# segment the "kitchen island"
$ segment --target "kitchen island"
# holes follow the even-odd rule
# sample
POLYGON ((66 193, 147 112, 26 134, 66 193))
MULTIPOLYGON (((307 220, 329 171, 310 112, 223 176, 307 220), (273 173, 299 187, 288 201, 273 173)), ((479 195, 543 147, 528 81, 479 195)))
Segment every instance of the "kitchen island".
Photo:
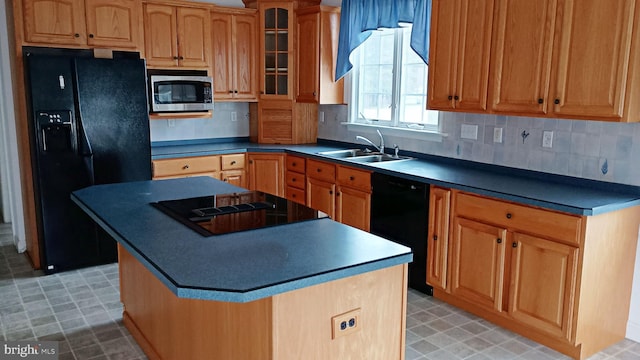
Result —
POLYGON ((310 220, 291 224, 209 237, 204 237, 164 214, 149 204, 157 201, 238 192, 244 189, 205 177, 94 186, 73 193, 72 199, 119 242, 120 283, 125 325, 151 359, 321 359, 340 358, 363 359, 403 359, 406 304, 406 265, 412 258, 410 249, 362 231, 325 219, 310 220))

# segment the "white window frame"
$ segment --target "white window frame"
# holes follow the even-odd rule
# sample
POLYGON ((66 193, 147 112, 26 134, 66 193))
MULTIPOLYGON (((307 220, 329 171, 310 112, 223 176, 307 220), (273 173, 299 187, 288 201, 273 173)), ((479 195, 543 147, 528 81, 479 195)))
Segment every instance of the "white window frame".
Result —
POLYGON ((398 83, 402 75, 402 66, 397 66, 398 62, 402 62, 402 32, 396 31, 394 35, 394 73, 392 91, 392 121, 389 123, 366 119, 358 111, 359 82, 360 70, 359 68, 360 60, 358 53, 359 49, 355 49, 352 54, 351 64, 355 64, 352 69, 345 77, 345 99, 349 106, 349 122, 344 124, 351 130, 356 130, 367 133, 375 133, 375 129, 385 129, 384 134, 394 135, 411 138, 439 141, 447 134, 442 134, 442 123, 439 111, 433 111, 433 115, 438 116, 438 124, 434 125, 412 124, 399 121, 400 110, 398 104, 401 89, 398 83))

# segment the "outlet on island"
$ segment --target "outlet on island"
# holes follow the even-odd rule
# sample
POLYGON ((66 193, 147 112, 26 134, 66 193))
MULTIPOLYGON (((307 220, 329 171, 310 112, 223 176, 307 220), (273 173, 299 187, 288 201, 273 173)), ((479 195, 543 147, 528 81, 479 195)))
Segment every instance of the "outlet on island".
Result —
POLYGON ((331 317, 332 323, 332 339, 334 339, 359 331, 361 327, 361 323, 360 319, 361 313, 361 309, 357 308, 348 312, 331 317))

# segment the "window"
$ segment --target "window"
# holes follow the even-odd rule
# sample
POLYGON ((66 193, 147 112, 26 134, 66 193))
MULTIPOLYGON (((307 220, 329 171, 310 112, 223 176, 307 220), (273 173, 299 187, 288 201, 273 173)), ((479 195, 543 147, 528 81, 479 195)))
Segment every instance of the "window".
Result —
POLYGON ((352 78, 352 86, 351 115, 352 123, 434 131, 438 130, 438 111, 426 110, 427 76, 427 66, 421 59, 409 46, 411 29, 410 24, 396 29, 380 29, 376 31, 359 47, 352 54, 352 62, 354 66, 352 78))

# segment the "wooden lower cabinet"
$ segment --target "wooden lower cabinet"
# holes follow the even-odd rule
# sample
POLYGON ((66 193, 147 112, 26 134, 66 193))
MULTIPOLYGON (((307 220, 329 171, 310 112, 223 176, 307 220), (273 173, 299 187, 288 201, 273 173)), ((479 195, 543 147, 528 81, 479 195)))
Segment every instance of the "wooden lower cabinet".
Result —
POLYGON ((502 296, 504 288, 506 230, 498 227, 462 218, 455 218, 454 225, 452 247, 451 273, 452 279, 451 293, 459 298, 496 311, 502 311, 502 296))
POLYGON ((240 153, 238 154, 228 154, 220 156, 221 160, 221 168, 220 179, 233 185, 240 187, 247 188, 247 179, 245 167, 245 153, 240 153))
POLYGON ((285 197, 285 169, 284 154, 262 153, 249 153, 248 156, 249 189, 260 191, 270 194, 285 197))
POLYGON ((337 221, 366 231, 370 230, 371 189, 370 172, 362 170, 315 160, 308 160, 306 168, 306 189, 307 193, 306 202, 309 207, 324 212, 337 221))
POLYGON ((434 286, 434 296, 563 353, 575 359, 584 359, 624 339, 628 317, 640 217, 640 206, 589 216, 580 216, 513 203, 453 190, 431 187, 430 235, 438 240, 429 239, 428 266, 445 263, 436 269, 428 269, 427 282, 434 286), (442 230, 447 218, 451 220, 447 231, 442 230))
POLYGON ((407 263, 275 295, 246 303, 237 303, 179 298, 128 251, 119 245, 120 296, 124 307, 123 322, 149 359, 235 359, 258 360, 338 359, 404 359, 406 302, 407 263), (357 309, 360 311, 361 330, 333 338, 331 318, 357 309))
POLYGON ((212 156, 205 156, 178 158, 152 160, 153 170, 153 180, 184 177, 203 176, 209 176, 214 178, 220 180, 220 157, 216 155, 212 156))
POLYGON ((447 263, 449 236, 449 224, 451 200, 451 190, 434 186, 431 186, 429 204, 429 216, 427 246, 428 261, 427 264, 427 283, 437 288, 446 289, 447 285, 447 263))

